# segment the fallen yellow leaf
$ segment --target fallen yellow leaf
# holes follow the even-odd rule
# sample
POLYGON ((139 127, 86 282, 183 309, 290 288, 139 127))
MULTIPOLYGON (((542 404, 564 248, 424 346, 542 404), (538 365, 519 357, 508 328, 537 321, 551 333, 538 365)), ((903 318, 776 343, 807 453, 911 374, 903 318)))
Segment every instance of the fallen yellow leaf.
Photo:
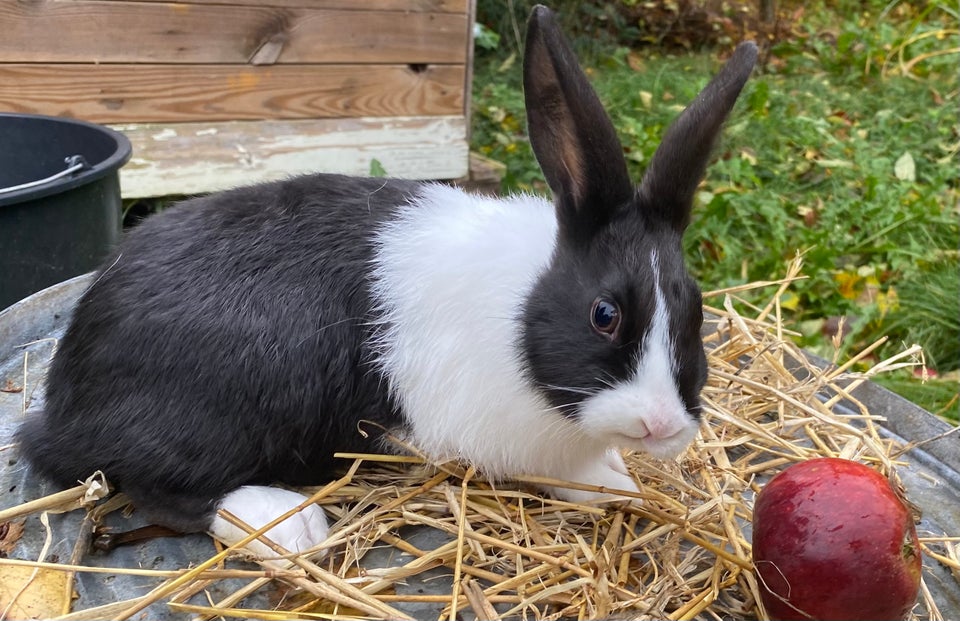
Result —
POLYGON ((47 619, 60 615, 66 593, 68 574, 61 571, 18 566, 0 566, 0 612, 7 611, 6 618, 15 620, 20 619, 47 619))
POLYGON ((795 294, 791 292, 786 292, 781 298, 780 304, 781 308, 789 310, 795 310, 799 307, 800 298, 795 294))
POLYGON ((842 297, 846 299, 854 299, 858 296, 860 289, 858 285, 862 279, 856 272, 847 271, 834 274, 834 279, 838 286, 839 292, 842 297))

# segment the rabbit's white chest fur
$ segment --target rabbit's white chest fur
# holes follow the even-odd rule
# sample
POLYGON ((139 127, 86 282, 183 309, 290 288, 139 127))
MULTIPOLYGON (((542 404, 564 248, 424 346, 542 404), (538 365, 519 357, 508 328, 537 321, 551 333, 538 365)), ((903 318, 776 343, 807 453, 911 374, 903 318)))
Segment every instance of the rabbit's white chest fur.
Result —
MULTIPOLYGON (((664 314, 655 350, 637 370, 636 379, 584 400, 583 420, 575 420, 552 409, 545 397, 531 385, 522 363, 520 315, 531 289, 553 255, 558 230, 554 205, 529 195, 500 200, 472 196, 446 186, 432 185, 378 233, 372 286, 382 323, 378 338, 379 365, 401 406, 415 445, 435 459, 461 458, 493 478, 527 473, 623 489, 635 489, 618 454, 610 450, 611 436, 638 437, 645 423, 622 416, 625 409, 640 414, 646 409, 644 394, 676 392, 650 384, 672 382, 664 314), (584 432, 595 424, 605 428, 601 434, 584 432)), ((655 417, 669 422, 647 422, 645 426, 674 425, 682 437, 676 439, 686 447, 696 428, 676 396, 654 402, 655 417)), ((577 494, 560 492, 569 499, 577 494)))
MULTIPOLYGON (((401 405, 416 445, 435 458, 463 458, 495 477, 532 471, 531 456, 539 462, 559 429, 544 430, 546 401, 530 387, 522 369, 517 342, 520 336, 517 318, 538 274, 550 260, 554 248, 557 224, 552 204, 530 195, 498 200, 475 196, 442 185, 429 185, 418 198, 378 233, 374 293, 384 324, 378 341, 379 363, 401 405)), ((557 425, 569 424, 557 415, 557 425)))

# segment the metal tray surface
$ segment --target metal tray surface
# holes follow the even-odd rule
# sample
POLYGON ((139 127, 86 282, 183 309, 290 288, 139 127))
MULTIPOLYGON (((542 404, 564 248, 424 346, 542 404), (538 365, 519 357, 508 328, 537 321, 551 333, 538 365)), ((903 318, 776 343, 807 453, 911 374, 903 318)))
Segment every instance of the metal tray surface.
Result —
MULTIPOLYGON (((14 433, 29 408, 42 407, 43 378, 57 341, 65 330, 72 306, 93 280, 89 274, 50 287, 0 312, 0 385, 24 386, 21 392, 0 392, 0 510, 59 491, 38 477, 19 456, 13 442, 14 433)), ((924 512, 917 531, 919 535, 960 534, 960 438, 956 433, 914 448, 903 457, 908 466, 897 469, 910 499, 924 512)), ((216 553, 211 539, 203 534, 157 540, 116 549, 108 554, 86 554, 83 564, 104 567, 137 567, 153 569, 178 569, 196 565, 216 553)), ((853 396, 868 406, 872 414, 886 417, 885 432, 907 441, 924 441, 949 431, 950 425, 875 384, 866 383, 853 396)), ((156 579, 124 575, 78 573, 74 585, 79 597, 75 610, 141 596, 157 585, 156 579)), ((945 619, 960 619, 960 585, 944 566, 925 558, 925 579, 945 619)), ((81 510, 49 517, 54 540, 47 557, 65 563, 70 557, 83 516, 81 510)), ((451 573, 441 567, 411 579, 402 588, 411 593, 449 594, 451 573)), ((30 517, 24 534, 10 557, 36 560, 46 534, 36 515, 30 517)), ((364 558, 366 567, 388 567, 411 561, 411 557, 392 549, 375 549, 364 558)), ((398 605, 398 609, 417 618, 437 618, 442 604, 398 605)), ((184 618, 161 603, 148 608, 136 618, 148 621, 184 618)), ((409 534, 409 540, 427 548, 441 546, 447 539, 433 531, 409 534)), ((107 516, 107 525, 124 531, 143 525, 135 515, 127 518, 115 512, 107 516)), ((243 585, 242 581, 216 583, 211 594, 217 600, 243 585)), ((246 605, 270 609, 270 591, 262 591, 246 605)), ((232 566, 250 568, 237 560, 232 566)), ((470 610, 463 610, 463 618, 470 618, 470 610)))

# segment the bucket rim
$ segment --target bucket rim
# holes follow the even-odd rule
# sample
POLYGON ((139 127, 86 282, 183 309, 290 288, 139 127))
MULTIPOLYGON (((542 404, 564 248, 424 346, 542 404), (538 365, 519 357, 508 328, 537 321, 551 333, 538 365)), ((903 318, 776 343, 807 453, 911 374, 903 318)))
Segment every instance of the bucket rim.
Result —
POLYGON ((4 119, 33 120, 57 123, 65 126, 80 127, 106 135, 114 141, 115 147, 112 153, 104 160, 92 163, 90 167, 70 177, 59 179, 53 182, 0 195, 0 208, 65 192, 97 181, 111 174, 117 174, 120 168, 128 162, 132 155, 132 146, 127 136, 108 126, 70 117, 23 113, 0 112, 0 124, 4 119))

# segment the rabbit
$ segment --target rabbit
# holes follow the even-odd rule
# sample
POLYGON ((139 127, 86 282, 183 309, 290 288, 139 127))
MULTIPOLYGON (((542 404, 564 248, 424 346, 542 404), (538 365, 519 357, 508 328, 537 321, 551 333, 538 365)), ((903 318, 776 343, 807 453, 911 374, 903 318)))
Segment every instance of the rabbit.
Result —
POLYGON ((528 21, 523 73, 530 142, 555 201, 528 195, 499 198, 478 196, 438 183, 315 174, 235 189, 187 201, 149 218, 127 235, 79 301, 49 371, 44 412, 27 420, 18 433, 23 452, 40 473, 66 486, 100 469, 152 521, 183 532, 207 531, 231 544, 245 535, 216 513, 223 508, 258 528, 290 509, 304 509, 266 534, 281 546, 295 552, 321 546, 329 530, 323 510, 296 492, 272 485, 320 484, 330 480, 338 464, 334 453, 384 450, 384 430, 406 438, 433 460, 460 459, 493 480, 526 475, 583 483, 580 489, 546 486, 544 491, 574 502, 607 501, 638 490, 619 451, 627 448, 665 459, 680 454, 697 434, 707 367, 700 330, 703 319, 700 289, 685 268, 681 240, 716 137, 756 62, 756 45, 742 43, 721 71, 668 129, 639 185, 633 186, 616 132, 550 10, 538 5, 528 21))

